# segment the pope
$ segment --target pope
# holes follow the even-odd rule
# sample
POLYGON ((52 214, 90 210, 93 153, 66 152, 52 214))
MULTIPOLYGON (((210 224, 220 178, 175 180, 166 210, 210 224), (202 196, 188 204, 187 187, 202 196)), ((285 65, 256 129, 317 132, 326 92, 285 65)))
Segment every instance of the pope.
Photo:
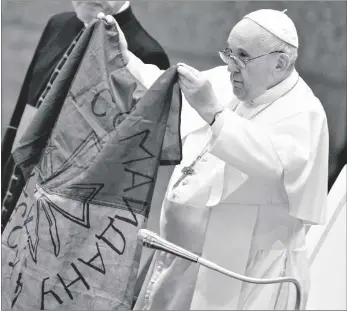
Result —
MULTIPOLYGON (((185 64, 178 64, 178 79, 184 98, 182 111, 181 132, 183 143, 183 161, 174 169, 162 206, 160 222, 160 236, 228 269, 255 278, 271 278, 283 276, 293 276, 299 280, 303 289, 303 309, 309 290, 309 269, 305 249, 305 234, 308 226, 324 224, 327 196, 328 160, 328 132, 326 116, 321 103, 295 69, 299 43, 297 32, 293 22, 285 13, 273 10, 258 10, 247 15, 233 27, 227 40, 227 47, 219 53, 225 65, 201 72, 185 64)), ((295 288, 290 284, 259 285, 241 282, 194 264, 170 254, 157 251, 153 259, 134 309, 150 310, 199 309, 222 310, 288 310, 294 308, 295 288)), ((119 28, 121 46, 130 72, 148 88, 162 73, 156 66, 145 64, 129 52, 124 37, 119 28)), ((116 23, 112 16, 98 15, 110 23, 116 23)))

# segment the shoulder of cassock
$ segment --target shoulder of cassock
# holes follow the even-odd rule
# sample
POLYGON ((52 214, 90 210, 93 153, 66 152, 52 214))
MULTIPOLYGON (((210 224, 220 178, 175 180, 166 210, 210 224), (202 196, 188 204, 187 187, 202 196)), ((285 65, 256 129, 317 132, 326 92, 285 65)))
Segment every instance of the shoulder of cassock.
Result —
POLYGON ((298 82, 287 95, 277 101, 267 116, 266 111, 263 117, 266 123, 268 122, 271 134, 271 141, 282 164, 284 171, 283 180, 285 189, 289 199, 290 209, 290 214, 311 224, 321 224, 325 222, 326 214, 326 206, 328 178, 329 131, 326 114, 322 104, 310 88, 300 76, 298 82))
POLYGON ((271 124, 270 139, 275 150, 283 166, 283 181, 289 201, 289 214, 310 224, 321 224, 325 222, 328 178, 328 156, 329 138, 326 114, 320 101, 314 94, 310 88, 303 79, 299 77, 298 83, 287 95, 280 99, 271 108, 271 118, 266 117, 266 120, 271 124))
POLYGON ((277 121, 293 116, 300 114, 313 114, 322 119, 326 119, 326 114, 322 104, 319 99, 315 95, 311 89, 300 76, 297 84, 285 97, 277 99, 277 104, 273 105, 272 109, 276 117, 277 121))

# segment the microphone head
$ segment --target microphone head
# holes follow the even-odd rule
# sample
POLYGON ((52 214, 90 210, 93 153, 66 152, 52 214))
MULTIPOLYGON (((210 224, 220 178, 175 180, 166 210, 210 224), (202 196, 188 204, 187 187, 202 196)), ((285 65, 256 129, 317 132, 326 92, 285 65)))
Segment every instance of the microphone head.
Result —
POLYGON ((144 246, 150 248, 167 252, 194 262, 198 261, 199 256, 168 241, 162 238, 157 234, 148 230, 144 229, 140 229, 138 233, 138 237, 141 239, 144 246))
POLYGON ((154 235, 153 234, 151 231, 150 231, 146 229, 140 229, 138 233, 138 237, 144 242, 145 242, 154 235))
POLYGON ((142 240, 143 245, 146 247, 153 248, 153 242, 158 239, 158 235, 146 229, 140 229, 138 233, 138 237, 142 240))

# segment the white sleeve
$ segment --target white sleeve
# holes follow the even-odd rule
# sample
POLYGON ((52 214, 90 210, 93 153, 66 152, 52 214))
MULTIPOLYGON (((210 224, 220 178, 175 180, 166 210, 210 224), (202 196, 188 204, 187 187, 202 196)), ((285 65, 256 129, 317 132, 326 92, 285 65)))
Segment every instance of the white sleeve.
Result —
POLYGON ((290 204, 290 214, 313 223, 320 223, 324 221, 324 215, 327 192, 328 164, 328 148, 329 144, 327 122, 325 116, 316 112, 308 111, 301 112, 278 121, 270 128, 265 128, 239 116, 226 108, 220 116, 223 120, 223 124, 219 134, 212 146, 211 153, 247 175, 283 182, 290 204))
POLYGON ((129 61, 126 67, 133 76, 137 79, 138 79, 148 90, 151 86, 159 77, 165 70, 160 70, 157 66, 150 64, 146 64, 144 63, 132 53, 128 50, 129 56, 129 61))
POLYGON ((211 153, 249 176, 256 176, 273 179, 278 179, 281 175, 283 171, 283 166, 270 139, 271 133, 254 124, 248 120, 241 117, 228 109, 224 109, 223 113, 219 115, 217 124, 212 128, 215 138, 211 147, 211 153), (218 131, 216 129, 218 125, 218 131))

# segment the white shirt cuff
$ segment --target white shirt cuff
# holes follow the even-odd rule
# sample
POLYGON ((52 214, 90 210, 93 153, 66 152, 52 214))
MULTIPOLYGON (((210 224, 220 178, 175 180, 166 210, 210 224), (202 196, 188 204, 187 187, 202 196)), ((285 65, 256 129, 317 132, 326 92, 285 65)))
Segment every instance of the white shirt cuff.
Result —
POLYGON ((225 108, 222 112, 217 114, 215 121, 212 125, 211 128, 213 137, 218 137, 224 124, 224 122, 225 108))
POLYGON ((211 127, 212 135, 210 140, 208 149, 210 150, 212 149, 220 134, 222 130, 224 124, 225 110, 226 110, 225 108, 222 112, 217 115, 215 121, 212 125, 211 127))

